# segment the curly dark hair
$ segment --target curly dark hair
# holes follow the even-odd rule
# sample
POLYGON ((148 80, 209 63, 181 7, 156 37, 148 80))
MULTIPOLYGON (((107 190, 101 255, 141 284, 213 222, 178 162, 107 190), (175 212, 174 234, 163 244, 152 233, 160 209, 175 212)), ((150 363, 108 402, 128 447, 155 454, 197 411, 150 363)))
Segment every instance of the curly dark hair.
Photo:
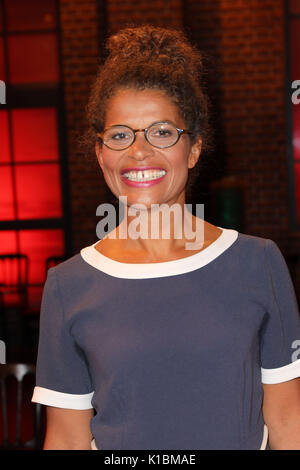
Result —
MULTIPOLYGON (((132 88, 137 90, 156 89, 165 92, 178 107, 181 115, 187 127, 193 134, 190 138, 192 142, 198 137, 202 136, 202 153, 212 149, 212 135, 209 121, 210 111, 209 101, 205 89, 203 78, 203 54, 189 42, 182 31, 144 25, 135 27, 128 27, 109 37, 106 45, 108 54, 104 63, 100 65, 96 79, 92 87, 87 109, 87 115, 89 127, 82 141, 86 149, 91 152, 97 140, 97 132, 102 132, 104 128, 107 101, 119 88, 132 88)), ((191 187, 198 173, 194 169, 189 171, 188 187, 191 187)))

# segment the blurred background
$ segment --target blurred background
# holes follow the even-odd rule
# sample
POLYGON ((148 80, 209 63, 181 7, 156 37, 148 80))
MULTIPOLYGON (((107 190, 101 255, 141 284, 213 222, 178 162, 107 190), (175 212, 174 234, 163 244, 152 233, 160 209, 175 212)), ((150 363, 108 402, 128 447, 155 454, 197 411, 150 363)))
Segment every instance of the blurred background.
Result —
POLYGON ((300 79, 300 0, 154 0, 150 1, 114 0, 0 0, 0 78, 6 86, 6 100, 0 104, 0 338, 6 343, 6 362, 36 363, 40 302, 47 269, 78 252, 82 248, 96 241, 96 209, 99 204, 110 201, 111 197, 93 155, 84 155, 79 151, 78 140, 86 129, 85 110, 91 85, 104 54, 104 44, 108 35, 128 25, 150 24, 183 29, 189 38, 206 56, 207 71, 205 80, 213 111, 212 124, 215 130, 215 151, 203 160, 203 168, 192 193, 192 203, 205 203, 205 219, 213 224, 274 240, 279 246, 288 264, 298 300, 300 294, 300 104, 292 101, 293 82, 300 79))

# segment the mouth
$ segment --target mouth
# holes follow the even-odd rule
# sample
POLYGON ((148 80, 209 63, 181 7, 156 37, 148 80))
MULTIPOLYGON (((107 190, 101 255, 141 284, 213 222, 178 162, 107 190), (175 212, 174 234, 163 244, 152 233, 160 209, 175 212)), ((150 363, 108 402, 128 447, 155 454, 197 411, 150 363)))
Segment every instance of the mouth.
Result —
POLYGON ((133 168, 126 168, 121 171, 121 178, 124 183, 129 186, 137 188, 147 188, 159 183, 163 180, 167 173, 167 171, 162 168, 158 167, 137 167, 133 168))
POLYGON ((161 168, 155 167, 139 167, 135 168, 125 168, 121 173, 122 178, 124 182, 144 183, 148 183, 160 180, 167 174, 167 171, 161 168))

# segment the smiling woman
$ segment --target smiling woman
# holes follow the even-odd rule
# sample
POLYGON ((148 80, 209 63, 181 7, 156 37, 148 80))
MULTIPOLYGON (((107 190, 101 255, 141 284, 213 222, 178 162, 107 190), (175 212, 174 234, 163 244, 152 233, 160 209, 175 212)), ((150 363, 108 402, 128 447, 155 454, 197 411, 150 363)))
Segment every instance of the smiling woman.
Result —
POLYGON ((201 85, 202 56, 185 38, 182 32, 145 26, 123 30, 108 40, 109 56, 100 69, 91 93, 88 109, 90 127, 85 140, 94 150, 107 185, 119 201, 124 201, 124 219, 106 236, 54 268, 49 269, 43 295, 36 385, 32 400, 47 405, 47 430, 44 449, 159 450, 234 449, 299 448, 300 359, 295 358, 293 346, 300 337, 300 321, 295 293, 286 263, 277 245, 271 240, 239 233, 235 230, 215 226, 185 211, 189 172, 198 165, 203 153, 210 147, 207 99, 201 85), (127 222, 134 222, 134 211, 137 207, 146 218, 146 237, 132 237, 127 222), (197 236, 202 232, 202 244, 187 250, 186 225, 197 236), (159 228, 153 238, 151 228, 157 224, 159 228), (164 229, 169 229, 169 237, 164 237, 164 229), (175 218, 174 208, 181 209, 175 218))

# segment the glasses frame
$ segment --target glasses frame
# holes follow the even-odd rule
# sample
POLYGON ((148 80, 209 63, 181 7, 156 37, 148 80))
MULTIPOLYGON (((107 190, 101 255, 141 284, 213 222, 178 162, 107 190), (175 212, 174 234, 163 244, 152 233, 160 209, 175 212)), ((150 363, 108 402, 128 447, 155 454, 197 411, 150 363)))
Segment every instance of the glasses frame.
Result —
POLYGON ((133 129, 129 126, 121 124, 114 125, 107 128, 101 133, 97 131, 97 136, 105 146, 112 150, 119 151, 125 150, 135 143, 136 139, 136 132, 143 132, 146 140, 149 144, 156 148, 164 149, 165 148, 169 148, 175 145, 180 140, 181 135, 186 134, 192 135, 193 133, 190 131, 185 129, 177 128, 174 124, 167 121, 159 121, 153 123, 145 129, 133 129), (151 143, 148 138, 148 131, 154 126, 160 124, 167 124, 173 126, 177 131, 177 138, 175 142, 170 145, 163 147, 159 147, 151 143), (103 136, 106 131, 116 127, 125 127, 133 132, 134 137, 131 143, 125 147, 121 149, 116 149, 111 147, 104 142, 103 136))

